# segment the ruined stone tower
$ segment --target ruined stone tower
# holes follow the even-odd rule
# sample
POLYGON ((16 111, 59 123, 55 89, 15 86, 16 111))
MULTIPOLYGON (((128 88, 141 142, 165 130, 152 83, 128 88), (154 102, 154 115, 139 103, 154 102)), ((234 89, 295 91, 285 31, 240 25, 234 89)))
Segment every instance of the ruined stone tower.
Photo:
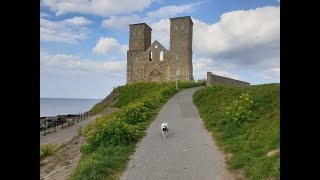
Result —
POLYGON ((127 52, 127 83, 140 82, 144 81, 153 82, 165 82, 177 80, 186 80, 193 81, 192 52, 192 45, 193 23, 189 15, 185 17, 171 18, 170 21, 170 50, 168 50, 156 40, 151 45, 151 33, 152 29, 145 23, 135 24, 131 24, 130 27, 129 49, 127 52))

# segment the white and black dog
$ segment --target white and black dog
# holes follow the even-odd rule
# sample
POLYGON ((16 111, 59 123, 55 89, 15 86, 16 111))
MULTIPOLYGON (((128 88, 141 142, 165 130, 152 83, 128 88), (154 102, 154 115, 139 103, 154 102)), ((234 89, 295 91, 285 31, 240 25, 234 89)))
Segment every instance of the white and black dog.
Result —
POLYGON ((168 123, 166 122, 167 123, 162 123, 161 126, 161 131, 164 138, 166 138, 166 137, 169 132, 168 123))

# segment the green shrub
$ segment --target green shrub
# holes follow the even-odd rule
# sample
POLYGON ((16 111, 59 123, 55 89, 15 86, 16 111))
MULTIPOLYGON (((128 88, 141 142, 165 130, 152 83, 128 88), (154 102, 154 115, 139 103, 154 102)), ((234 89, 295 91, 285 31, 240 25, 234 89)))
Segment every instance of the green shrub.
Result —
POLYGON ((84 131, 84 135, 85 137, 89 135, 87 134, 99 132, 102 128, 104 123, 107 121, 112 120, 115 114, 116 113, 112 113, 110 114, 106 114, 96 118, 93 122, 90 122, 85 126, 84 131))
POLYGON ((132 103, 123 108, 120 112, 115 115, 115 119, 118 119, 119 121, 123 121, 130 124, 136 124, 140 122, 144 122, 148 117, 149 116, 148 112, 149 110, 145 105, 145 103, 141 102, 134 102, 136 103, 132 103))
POLYGON ((102 145, 107 146, 113 146, 134 142, 139 138, 140 133, 138 129, 134 126, 126 123, 124 121, 115 118, 110 121, 106 122, 100 132, 93 134, 89 135, 87 138, 87 143, 83 146, 81 148, 81 152, 85 154, 89 154, 93 152, 95 150, 102 145))
POLYGON ((233 104, 230 105, 232 106, 226 107, 226 118, 229 125, 235 126, 239 126, 243 124, 245 122, 252 122, 257 118, 255 114, 252 112, 253 102, 250 97, 249 94, 246 94, 242 93, 239 97, 239 99, 235 100, 233 104))
POLYGON ((93 123, 95 122, 90 122, 86 124, 86 127, 85 125, 83 132, 85 138, 88 134, 93 128, 93 123))
POLYGON ((49 156, 53 155, 56 152, 60 149, 66 146, 65 145, 64 143, 60 145, 58 144, 41 144, 40 147, 40 160, 42 160, 49 156))
POLYGON ((150 98, 146 98, 143 102, 145 107, 149 108, 150 109, 154 109, 158 104, 157 100, 150 98))
POLYGON ((83 134, 83 129, 81 125, 77 130, 77 132, 78 136, 82 136, 83 134))
POLYGON ((82 156, 81 159, 73 173, 71 175, 70 180, 92 180, 113 179, 119 179, 115 178, 118 173, 126 168, 126 163, 128 160, 130 155, 134 151, 135 147, 135 143, 131 143, 133 144, 114 146, 100 147, 91 154, 87 156, 82 156))
POLYGON ((206 86, 207 82, 207 80, 205 79, 200 79, 195 82, 198 83, 204 86, 206 86))

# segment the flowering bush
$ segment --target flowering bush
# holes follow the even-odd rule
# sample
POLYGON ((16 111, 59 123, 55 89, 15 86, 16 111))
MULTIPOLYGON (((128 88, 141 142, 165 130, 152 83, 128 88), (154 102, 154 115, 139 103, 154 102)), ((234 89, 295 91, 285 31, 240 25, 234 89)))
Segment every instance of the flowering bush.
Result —
POLYGON ((255 120, 256 118, 255 114, 251 111, 253 104, 253 102, 250 97, 249 94, 241 94, 238 100, 234 101, 234 103, 232 106, 228 107, 226 107, 226 112, 227 121, 231 122, 232 125, 240 125, 244 122, 251 122, 255 120))
POLYGON ((134 126, 126 123, 122 120, 114 118, 114 119, 105 123, 101 131, 93 134, 89 134, 87 138, 87 142, 85 145, 81 147, 81 152, 85 154, 89 154, 93 152, 95 150, 101 145, 114 146, 122 144, 126 144, 131 142, 135 142, 140 136, 140 131, 134 126))
POLYGON ((145 105, 143 102, 135 102, 137 103, 132 103, 125 107, 117 114, 116 113, 115 119, 121 120, 127 123, 132 124, 136 124, 140 122, 144 122, 148 118, 149 114, 148 112, 149 110, 145 105))

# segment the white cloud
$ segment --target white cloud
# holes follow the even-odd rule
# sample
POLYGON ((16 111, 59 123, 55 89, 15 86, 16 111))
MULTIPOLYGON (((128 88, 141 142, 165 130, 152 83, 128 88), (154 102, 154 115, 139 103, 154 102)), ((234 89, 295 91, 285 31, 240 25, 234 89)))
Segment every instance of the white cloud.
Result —
POLYGON ((102 16, 107 16, 125 13, 139 12, 150 6, 153 0, 89 0, 91 1, 85 0, 42 0, 42 4, 49 7, 52 11, 56 12, 57 16, 64 14, 71 13, 78 13, 95 15, 102 16))
POLYGON ((44 12, 40 12, 40 17, 49 17, 50 15, 44 12))
MULTIPOLYGON (((193 4, 180 5, 176 5, 166 6, 162 7, 155 11, 148 12, 146 17, 140 17, 137 15, 133 14, 129 16, 111 16, 108 18, 102 21, 101 25, 106 28, 121 30, 129 30, 129 24, 132 24, 144 22, 148 24, 151 24, 151 26, 159 26, 159 28, 163 25, 165 25, 163 29, 162 30, 166 29, 167 30, 168 28, 167 23, 171 24, 170 23, 169 19, 166 18, 170 17, 174 17, 178 14, 189 12, 190 12, 196 8, 194 7, 202 3, 191 3, 193 4), (157 21, 158 19, 162 19, 162 21, 158 22, 157 21)), ((156 31, 158 30, 154 31, 153 32, 153 33, 156 37, 160 35, 156 31)))
POLYGON ((158 40, 162 45, 168 49, 170 48, 170 20, 168 19, 162 19, 157 22, 151 24, 152 32, 152 42, 156 40, 158 40))
MULTIPOLYGON (((201 74, 202 78, 206 77, 205 73, 200 73, 201 72, 213 71, 221 75, 225 75, 244 80, 243 78, 232 73, 236 71, 249 71, 263 77, 269 77, 276 81, 279 79, 280 65, 280 7, 276 7, 266 6, 268 7, 259 8, 246 11, 242 10, 229 12, 222 14, 219 22, 211 24, 205 23, 193 18, 194 25, 193 28, 193 51, 196 57, 193 59, 195 76, 201 74), (196 62, 202 58, 207 59, 207 62, 196 62)), ((170 36, 170 23, 169 19, 162 19, 150 25, 153 30, 153 41, 157 40, 164 45, 169 48, 170 36)))
POLYGON ((43 73, 58 73, 66 75, 66 74, 77 75, 101 76, 107 76, 105 75, 112 76, 123 77, 125 73, 126 61, 95 61, 91 60, 83 59, 77 56, 64 54, 59 54, 53 55, 46 52, 40 52, 40 71, 43 73))
POLYGON ((117 40, 113 38, 105 37, 101 37, 97 44, 96 45, 92 50, 94 54, 106 54, 111 52, 114 53, 116 52, 121 53, 126 53, 126 52, 128 49, 128 45, 123 45, 119 44, 117 40))
POLYGON ((129 24, 131 24, 138 23, 140 18, 136 15, 132 15, 130 16, 112 16, 109 18, 102 21, 101 25, 106 28, 119 29, 129 29, 129 24))
POLYGON ((81 26, 91 24, 91 21, 83 17, 75 17, 71 19, 67 19, 62 22, 73 24, 71 25, 76 25, 81 26))
POLYGON ((280 29, 280 8, 268 6, 267 7, 259 8, 247 11, 242 10, 225 13, 221 16, 221 20, 217 23, 213 24, 207 24, 194 19, 194 39, 198 39, 194 43, 194 47, 196 51, 209 55, 220 55, 229 54, 231 51, 235 52, 246 51, 246 49, 253 49, 262 45, 265 47, 267 45, 277 49, 279 47, 280 29))
POLYGON ((244 80, 244 78, 238 75, 231 73, 230 71, 232 68, 232 64, 222 63, 220 63, 213 59, 209 58, 199 58, 196 56, 194 56, 193 61, 193 71, 194 79, 206 79, 207 77, 207 72, 211 72, 216 75, 227 77, 239 80, 244 80))
POLYGON ((268 69, 264 71, 264 75, 263 77, 268 80, 280 80, 280 68, 270 68, 272 69, 268 69))
POLYGON ((147 15, 148 17, 157 18, 164 18, 173 17, 177 15, 182 13, 189 12, 194 9, 195 6, 200 4, 198 3, 194 3, 190 4, 182 5, 177 6, 177 5, 166 6, 162 7, 157 10, 152 12, 148 12, 147 15))
POLYGON ((43 41, 66 42, 64 43, 76 43, 80 40, 83 40, 88 38, 89 29, 85 26, 92 23, 91 22, 91 21, 83 17, 73 17, 73 18, 60 21, 51 21, 44 18, 40 18, 40 40, 43 41))

